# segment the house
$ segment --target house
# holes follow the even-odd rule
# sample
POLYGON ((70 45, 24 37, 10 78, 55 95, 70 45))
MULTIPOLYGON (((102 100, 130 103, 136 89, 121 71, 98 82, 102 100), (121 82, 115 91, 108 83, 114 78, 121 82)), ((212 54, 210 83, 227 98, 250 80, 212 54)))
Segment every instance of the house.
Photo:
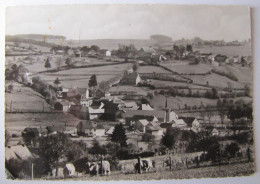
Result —
POLYGON ((110 57, 111 55, 111 51, 107 50, 105 53, 105 57, 106 56, 110 57))
POLYGON ((110 136, 113 134, 114 130, 115 127, 111 127, 107 130, 106 134, 110 136))
POLYGON ((24 145, 15 145, 17 146, 13 146, 5 147, 5 160, 7 161, 11 159, 20 160, 24 160, 28 159, 32 157, 32 155, 28 148, 24 145))
POLYGON ((227 58, 227 56, 225 55, 221 55, 219 54, 215 56, 214 61, 221 63, 224 63, 227 58))
POLYGON ((104 114, 105 110, 101 107, 97 108, 99 109, 94 109, 90 107, 88 108, 88 112, 89 118, 90 120, 97 119, 103 114, 104 114))
POLYGON ((197 132, 201 131, 200 130, 200 124, 198 120, 196 118, 192 117, 181 117, 178 119, 181 119, 186 123, 188 127, 190 127, 192 131, 197 132))
POLYGON ((94 127, 93 131, 93 135, 96 136, 104 136, 105 134, 105 129, 103 125, 100 124, 96 124, 98 125, 94 127))
POLYGON ((97 55, 97 52, 93 49, 91 49, 88 53, 88 55, 93 56, 97 55))
POLYGON ((92 123, 92 122, 85 120, 83 120, 79 122, 76 127, 77 129, 77 134, 81 136, 83 135, 83 136, 87 135, 85 136, 93 136, 94 134, 94 127, 92 123))
POLYGON ((174 127, 173 124, 174 123, 161 123, 160 126, 162 129, 164 134, 168 128, 173 127, 174 127))
POLYGON ((136 121, 134 127, 135 125, 135 129, 143 133, 147 132, 146 131, 146 127, 149 123, 150 122, 145 119, 141 119, 141 120, 136 121))
POLYGON ((218 136, 219 135, 219 131, 215 128, 213 128, 212 132, 211 130, 211 135, 214 136, 218 136))
POLYGON ((82 57, 82 52, 80 51, 76 51, 75 53, 75 57, 82 57))
POLYGON ((64 132, 65 128, 63 125, 51 125, 53 126, 48 126, 46 127, 47 131, 47 132, 49 135, 52 134, 57 134, 59 132, 64 132))
POLYGON ((126 124, 127 126, 131 126, 132 125, 134 121, 141 119, 145 119, 152 121, 154 118, 155 116, 159 122, 165 122, 166 118, 166 113, 165 111, 157 110, 127 110, 123 115, 126 120, 126 124), (147 119, 149 118, 149 120, 147 119))
POLYGON ((129 101, 124 103, 124 107, 122 109, 123 111, 130 110, 137 110, 138 108, 138 106, 136 102, 134 101, 129 101))
POLYGON ((164 133, 162 128, 158 125, 156 126, 147 126, 146 131, 146 132, 156 136, 162 136, 163 134, 164 133))
POLYGON ((141 104, 138 110, 155 110, 148 104, 141 104))
POLYGON ((180 128, 184 129, 187 128, 187 124, 182 120, 184 119, 175 119, 177 120, 173 120, 173 127, 180 128))
POLYGON ((137 85, 141 80, 141 79, 138 73, 137 72, 133 72, 131 73, 125 72, 125 73, 120 81, 121 84, 126 85, 137 85))
POLYGON ((54 109, 60 111, 67 112, 69 109, 69 101, 65 100, 61 100, 63 101, 59 101, 54 104, 54 109))

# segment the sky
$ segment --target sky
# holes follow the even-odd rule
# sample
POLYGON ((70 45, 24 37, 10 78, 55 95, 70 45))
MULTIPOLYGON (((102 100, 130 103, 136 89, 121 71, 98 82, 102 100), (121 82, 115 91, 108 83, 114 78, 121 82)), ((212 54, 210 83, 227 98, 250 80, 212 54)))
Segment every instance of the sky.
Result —
POLYGON ((204 6, 196 5, 192 6, 186 5, 131 5, 66 5, 38 6, 8 7, 6 10, 6 35, 25 34, 35 34, 58 35, 62 35, 68 39, 149 39, 150 35, 159 34, 168 36, 175 40, 183 38, 189 39, 197 36, 207 40, 223 40, 228 41, 249 39, 251 32, 250 9, 245 6, 204 6))

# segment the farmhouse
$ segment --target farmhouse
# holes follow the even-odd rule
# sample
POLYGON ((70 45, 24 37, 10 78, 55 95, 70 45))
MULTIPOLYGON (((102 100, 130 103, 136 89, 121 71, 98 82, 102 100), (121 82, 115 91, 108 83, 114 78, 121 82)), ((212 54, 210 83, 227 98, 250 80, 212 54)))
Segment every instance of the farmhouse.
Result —
POLYGON ((141 132, 145 133, 146 131, 146 127, 149 123, 146 119, 143 119, 136 121, 135 125, 135 129, 141 132))
POLYGON ((105 54, 105 56, 106 56, 110 57, 111 55, 111 51, 107 50, 105 54))
POLYGON ((130 73, 126 72, 120 81, 120 84, 127 85, 137 85, 141 80, 141 79, 138 73, 136 72, 134 72, 130 73))
POLYGON ((63 101, 57 102, 54 104, 54 108, 55 110, 67 112, 69 109, 69 101, 65 100, 61 100, 63 101))
POLYGON ((124 115, 126 121, 126 125, 129 126, 130 126, 137 120, 142 119, 146 119, 151 121, 155 118, 154 117, 160 122, 165 122, 166 118, 166 114, 165 111, 151 110, 129 110, 125 112, 124 115))
POLYGON ((93 136, 94 132, 94 128, 93 124, 89 121, 85 120, 83 120, 79 122, 76 127, 77 129, 77 134, 81 136, 84 135, 89 136, 93 136))
POLYGON ((178 119, 181 119, 186 123, 188 127, 190 127, 192 131, 197 132, 201 131, 200 130, 200 124, 198 120, 196 118, 192 117, 181 117, 178 119))
POLYGON ((163 129, 158 125, 156 126, 147 126, 146 131, 146 132, 156 136, 162 136, 163 134, 163 129))
POLYGON ((96 136, 104 136, 105 134, 105 129, 103 125, 100 124, 96 124, 98 125, 94 127, 93 131, 93 135, 96 136))
POLYGON ((51 125, 53 126, 48 126, 46 127, 48 135, 49 134, 57 134, 59 132, 63 132, 65 129, 66 128, 62 125, 51 125))

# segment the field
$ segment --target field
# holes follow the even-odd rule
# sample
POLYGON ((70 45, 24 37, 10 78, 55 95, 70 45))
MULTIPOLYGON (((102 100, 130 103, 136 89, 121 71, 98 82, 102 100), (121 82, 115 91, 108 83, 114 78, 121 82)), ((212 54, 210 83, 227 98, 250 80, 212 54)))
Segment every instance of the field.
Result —
POLYGON ((149 91, 149 89, 137 87, 135 86, 128 86, 125 85, 121 86, 115 86, 110 88, 109 91, 112 92, 133 92, 133 93, 146 96, 148 91, 149 91))
POLYGON ((46 111, 50 111, 50 107, 46 102, 46 101, 43 96, 42 96, 38 93, 32 90, 31 88, 27 87, 24 86, 18 83, 14 83, 10 82, 12 83, 7 83, 6 85, 12 84, 14 87, 13 86, 13 91, 10 93, 5 93, 5 99, 6 109, 9 111, 17 111, 15 110, 21 111, 25 110, 46 111))
POLYGON ((163 73, 168 74, 172 73, 164 69, 157 66, 141 66, 139 67, 137 72, 140 73, 155 73, 153 72, 158 73, 163 73))
POLYGON ((202 53, 206 53, 219 54, 230 56, 239 56, 244 55, 242 56, 247 56, 251 55, 251 45, 247 44, 246 45, 240 46, 209 46, 197 47, 193 48, 194 50, 199 51, 202 53))
POLYGON ((85 177, 75 178, 72 180, 88 180, 99 181, 120 180, 159 180, 166 179, 164 180, 175 179, 182 179, 203 178, 207 178, 226 177, 245 176, 252 175, 254 172, 254 163, 250 162, 249 163, 245 163, 233 164, 221 166, 215 166, 200 168, 187 169, 174 171, 154 172, 150 173, 138 174, 123 174, 115 172, 114 174, 112 171, 111 176, 85 177))
POLYGON ((11 131, 9 132, 20 134, 23 129, 27 127, 35 127, 44 129, 47 126, 57 125, 57 126, 61 125, 65 127, 65 123, 66 125, 66 130, 70 130, 75 129, 76 125, 80 121, 72 115, 68 113, 11 113, 13 114, 6 113, 5 118, 6 123, 5 126, 6 130, 11 131))
POLYGON ((211 86, 223 88, 228 87, 230 83, 232 87, 237 88, 244 88, 244 84, 234 81, 226 77, 213 73, 209 74, 211 75, 201 76, 194 76, 190 77, 193 81, 193 83, 202 85, 206 85, 208 81, 209 86, 211 86))
POLYGON ((97 77, 97 82, 99 83, 102 81, 107 81, 112 78, 120 74, 129 67, 132 65, 128 63, 125 64, 113 65, 110 66, 100 67, 83 68, 73 69, 55 72, 56 73, 50 73, 46 72, 44 73, 38 74, 44 81, 50 84, 53 84, 54 80, 58 77, 61 82, 61 85, 67 88, 69 88, 75 86, 82 88, 88 88, 88 82, 91 76, 91 75, 95 74, 97 77))
POLYGON ((185 61, 179 61, 173 60, 173 61, 161 63, 161 65, 166 67, 172 70, 181 74, 192 73, 205 73, 210 71, 215 67, 209 64, 203 64, 203 63, 196 65, 189 65, 189 62, 185 61))

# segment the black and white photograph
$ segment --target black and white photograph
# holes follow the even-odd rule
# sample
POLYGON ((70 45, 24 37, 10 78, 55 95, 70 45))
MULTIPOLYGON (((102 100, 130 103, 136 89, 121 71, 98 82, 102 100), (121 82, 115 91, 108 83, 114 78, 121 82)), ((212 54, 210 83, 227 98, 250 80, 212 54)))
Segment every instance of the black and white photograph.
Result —
POLYGON ((72 4, 64 5, 12 6, 6 8, 5 16, 4 113, 4 156, 6 180, 98 181, 131 180, 167 180, 250 176, 255 173, 254 100, 254 62, 252 48, 252 8, 248 6, 238 6, 151 4, 72 4))

